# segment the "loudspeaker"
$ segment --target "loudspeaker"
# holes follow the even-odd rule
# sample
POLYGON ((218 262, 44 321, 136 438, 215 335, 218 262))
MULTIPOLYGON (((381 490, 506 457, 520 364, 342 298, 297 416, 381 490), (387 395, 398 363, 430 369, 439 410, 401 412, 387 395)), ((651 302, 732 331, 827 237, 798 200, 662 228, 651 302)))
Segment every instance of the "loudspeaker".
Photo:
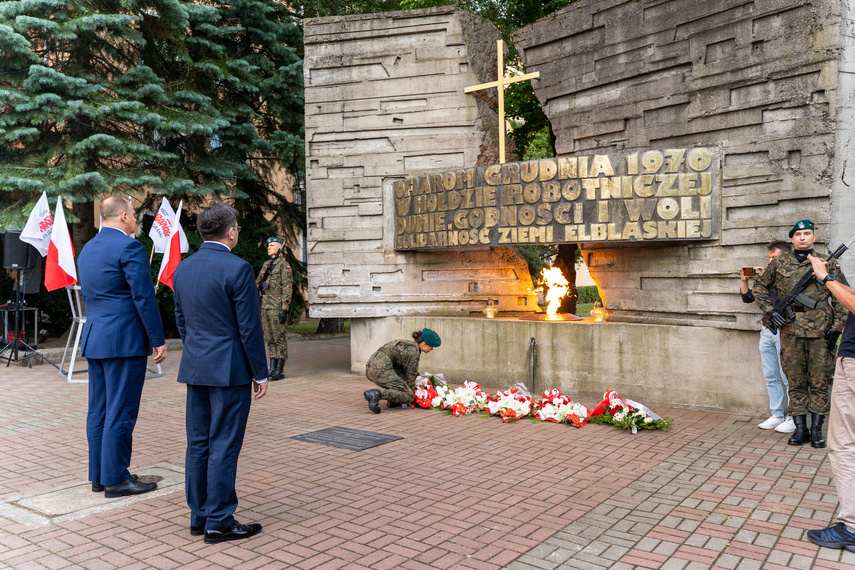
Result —
POLYGON ((38 252, 33 246, 20 240, 21 230, 7 230, 4 235, 3 250, 3 268, 16 270, 23 269, 30 269, 34 267, 37 258, 38 252))

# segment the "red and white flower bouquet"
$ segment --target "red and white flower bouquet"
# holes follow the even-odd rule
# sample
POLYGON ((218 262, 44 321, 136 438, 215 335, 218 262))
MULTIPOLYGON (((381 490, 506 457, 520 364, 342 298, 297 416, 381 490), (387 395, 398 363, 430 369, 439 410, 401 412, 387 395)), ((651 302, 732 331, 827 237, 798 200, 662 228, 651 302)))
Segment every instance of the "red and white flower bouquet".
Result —
POLYGON ((450 391, 444 379, 442 374, 432 374, 426 373, 416 377, 415 404, 423 408, 432 408, 439 407, 446 396, 450 391))
POLYGON ((635 435, 639 429, 667 429, 671 423, 670 419, 661 417, 645 406, 632 400, 621 398, 614 390, 608 390, 604 395, 602 402, 591 411, 589 418, 590 423, 599 423, 612 425, 621 429, 628 429, 635 435))
POLYGON ((558 390, 552 389, 543 393, 540 401, 536 402, 535 406, 534 417, 542 421, 549 421, 557 423, 569 423, 579 428, 585 425, 589 411, 581 404, 577 402, 573 402, 570 398, 561 394, 558 390))
POLYGON ((447 392, 444 396, 440 404, 443 409, 448 409, 456 416, 458 416, 470 414, 481 409, 489 396, 481 390, 480 385, 474 382, 465 382, 463 385, 452 391, 447 392))
POLYGON ((511 422, 529 416, 532 412, 534 404, 530 395, 523 385, 518 384, 507 390, 498 392, 487 401, 484 407, 487 412, 491 415, 499 415, 502 419, 503 423, 511 422))

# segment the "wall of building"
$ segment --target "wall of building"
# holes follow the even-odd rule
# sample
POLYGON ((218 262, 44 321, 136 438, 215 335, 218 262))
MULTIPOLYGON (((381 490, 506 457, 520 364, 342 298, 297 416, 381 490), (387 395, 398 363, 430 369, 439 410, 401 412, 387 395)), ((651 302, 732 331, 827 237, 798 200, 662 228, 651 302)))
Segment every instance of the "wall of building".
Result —
POLYGON ((491 110, 496 98, 495 89, 465 96, 464 87, 496 80, 496 28, 485 20, 450 7, 355 16, 312 19, 305 21, 305 95, 307 178, 308 264, 310 314, 315 317, 367 317, 404 314, 466 314, 483 309, 489 297, 497 298, 503 311, 529 311, 537 308, 526 263, 515 251, 505 248, 485 248, 446 252, 395 252, 394 181, 433 172, 497 163, 497 115, 491 110))
MULTIPOLYGON (((706 146, 722 148, 722 232, 720 242, 664 247, 593 249, 592 244, 582 245, 591 274, 602 288, 612 320, 753 329, 757 328, 756 307, 739 302, 738 267, 765 263, 767 242, 784 238, 796 220, 809 217, 818 225, 818 242, 838 244, 852 232, 852 174, 845 169, 852 129, 852 90, 840 89, 851 84, 853 29, 848 2, 795 0, 708 0, 700 3, 677 0, 581 0, 513 34, 529 72, 539 71, 542 78, 532 83, 556 134, 558 155, 706 146)), ((846 259, 843 267, 855 278, 855 259, 846 259)))

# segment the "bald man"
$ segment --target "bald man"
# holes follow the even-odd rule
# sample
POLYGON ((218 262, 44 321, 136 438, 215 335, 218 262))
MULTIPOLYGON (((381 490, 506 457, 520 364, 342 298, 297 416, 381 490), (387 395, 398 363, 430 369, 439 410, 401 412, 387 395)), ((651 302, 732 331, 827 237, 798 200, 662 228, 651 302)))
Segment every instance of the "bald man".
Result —
POLYGON ((77 260, 81 288, 87 312, 82 339, 82 354, 88 360, 89 376, 89 405, 87 419, 87 436, 89 444, 89 475, 93 492, 104 491, 107 499, 150 492, 157 487, 156 483, 144 483, 128 471, 132 450, 132 434, 138 415, 148 356, 154 352, 154 363, 161 363, 166 357, 164 333, 155 298, 148 257, 142 244, 134 239, 137 223, 133 209, 128 199, 112 195, 101 202, 102 230, 84 246, 77 260))

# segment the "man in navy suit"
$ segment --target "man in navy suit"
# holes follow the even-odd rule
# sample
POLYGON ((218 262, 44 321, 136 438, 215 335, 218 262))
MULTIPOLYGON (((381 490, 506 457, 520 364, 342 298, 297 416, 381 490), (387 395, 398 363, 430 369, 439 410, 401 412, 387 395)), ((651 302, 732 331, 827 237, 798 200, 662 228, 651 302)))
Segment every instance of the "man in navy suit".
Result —
POLYGON ((187 384, 186 413, 187 448, 185 466, 185 482, 187 502, 191 510, 191 535, 205 535, 204 542, 213 543, 247 538, 261 532, 261 524, 241 524, 232 517, 238 503, 235 487, 238 457, 243 443, 253 392, 257 401, 266 394, 268 372, 258 295, 251 265, 230 252, 238 242, 239 227, 236 220, 236 210, 227 204, 216 204, 198 215, 197 227, 204 241, 198 251, 180 263, 173 276, 176 323, 184 345, 177 381, 187 384))
POLYGON ((80 282, 87 313, 82 339, 82 354, 88 360, 89 376, 89 405, 87 417, 87 436, 89 444, 89 477, 94 492, 104 491, 107 498, 139 494, 155 490, 157 483, 143 483, 128 471, 132 450, 132 434, 138 415, 148 356, 154 351, 154 363, 160 363, 165 359, 167 350, 151 277, 149 260, 143 245, 134 239, 137 223, 132 206, 126 198, 111 196, 101 202, 102 230, 83 247, 78 259, 80 282))

